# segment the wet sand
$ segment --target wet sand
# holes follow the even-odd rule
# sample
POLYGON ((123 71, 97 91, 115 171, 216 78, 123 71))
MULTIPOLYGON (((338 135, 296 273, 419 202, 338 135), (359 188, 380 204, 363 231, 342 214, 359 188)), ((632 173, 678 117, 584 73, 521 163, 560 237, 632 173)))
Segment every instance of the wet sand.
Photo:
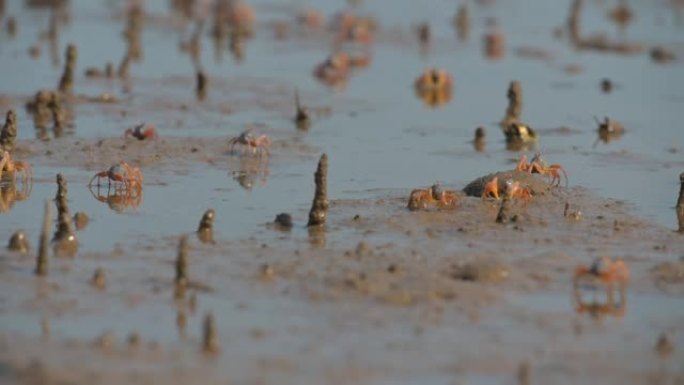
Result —
MULTIPOLYGON (((469 3, 473 28, 469 40, 458 42, 448 22, 456 6, 435 3, 425 8, 407 4, 414 17, 397 7, 382 13, 384 2, 362 4, 358 12, 375 14, 381 26, 374 41, 372 65, 353 71, 344 90, 329 89, 311 76, 312 67, 328 54, 331 33, 307 31, 294 23, 295 6, 254 1, 259 22, 240 63, 226 50, 219 62, 208 29, 203 33, 201 62, 209 77, 206 99, 196 100, 194 67, 177 46, 191 36, 192 24, 160 4, 150 4, 144 23, 143 60, 131 64, 129 81, 84 78, 83 68, 121 59, 124 4, 105 5, 76 1, 70 6, 71 20, 61 28, 59 56, 70 39, 80 46, 74 98, 65 104, 75 119, 62 136, 32 128, 32 117, 22 108, 38 89, 56 87, 62 68, 51 64, 47 44, 38 59, 30 59, 26 50, 49 21, 49 11, 13 4, 4 12, 18 17, 18 35, 11 39, 3 30, 0 59, 14 75, 1 89, 0 107, 17 109, 19 134, 13 157, 32 164, 32 192, 21 197, 21 185, 3 181, 3 198, 11 199, 0 214, 0 240, 23 228, 32 247, 27 254, 0 249, 0 383, 94 383, 386 384, 603 383, 607 384, 684 383, 684 238, 676 229, 675 205, 683 163, 675 122, 682 117, 673 101, 684 97, 672 72, 681 71, 681 61, 652 64, 647 53, 626 57, 612 53, 576 51, 551 35, 567 15, 567 2, 469 3), (34 276, 44 200, 55 197, 55 173, 63 173, 68 181, 70 212, 83 211, 91 218, 86 228, 75 232, 81 247, 74 258, 50 256, 47 276, 34 276), (607 305, 602 286, 581 285, 582 304, 577 303, 572 281, 575 269, 603 255, 625 260, 631 273, 624 304, 607 305), (540 142, 523 150, 507 148, 497 123, 504 114, 508 81, 523 78, 524 119, 534 125, 540 142), (87 185, 92 176, 123 159, 144 171, 145 179, 139 200, 87 185), (455 93, 440 106, 425 106, 410 88, 415 77, 431 64, 442 63, 455 74, 455 93), (534 193, 529 201, 511 200, 506 223, 496 223, 501 201, 480 198, 482 185, 498 172, 502 179, 513 175, 534 193), (568 172, 569 185, 551 186, 545 177, 511 171, 520 155, 537 149, 568 172), (314 171, 321 152, 329 156, 327 224, 306 228, 314 190, 314 171), (457 196, 456 209, 407 210, 409 192, 439 182, 457 196), (268 156, 232 155, 228 141, 249 126, 273 139, 268 156), (495 17, 508 38, 503 59, 482 58, 480 38, 495 17), (628 124, 624 136, 598 141, 593 115, 604 112, 628 124), (180 296, 174 273, 180 236, 188 236, 187 281, 180 296), (143 121, 156 125, 160 138, 149 141, 122 138, 125 129, 143 121), (293 124, 295 87, 312 116, 311 127, 305 132, 293 124), (202 242, 195 232, 204 211, 214 208, 213 242, 202 242), (429 52, 422 53, 413 31, 423 17, 433 25, 429 52), (618 63, 614 95, 600 95, 598 74, 618 63), (218 346, 203 351, 205 315, 215 318, 218 346), (486 125, 486 146, 480 152, 470 141, 476 125, 486 125), (290 31, 284 41, 273 37, 273 21, 284 21, 290 31), (292 215, 291 230, 272 224, 282 211, 292 215), (116 103, 101 103, 87 98, 107 92, 118 98, 116 103), (645 70, 653 80, 646 86, 629 76, 645 70), (522 12, 532 6, 550 19, 543 21, 522 12), (512 24, 503 15, 516 15, 529 22, 512 24), (653 103, 641 103, 640 93, 653 97, 653 103), (18 67, 32 68, 40 76, 31 76, 18 67), (575 62, 585 70, 566 71, 575 62), (112 51, 96 48, 110 42, 112 51)), ((666 43, 677 51, 679 24, 668 16, 672 6, 631 4, 639 15, 628 37, 643 44, 666 43), (654 28, 654 18, 666 26, 654 28)), ((583 12, 583 32, 610 28, 603 16, 611 6, 586 2, 583 12)), ((345 7, 331 1, 320 5, 327 15, 345 7)))

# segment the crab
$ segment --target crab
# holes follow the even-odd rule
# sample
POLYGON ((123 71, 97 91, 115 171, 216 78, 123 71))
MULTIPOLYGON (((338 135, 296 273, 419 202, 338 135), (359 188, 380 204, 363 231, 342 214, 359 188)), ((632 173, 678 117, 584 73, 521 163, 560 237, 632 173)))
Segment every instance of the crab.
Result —
POLYGON ((126 129, 124 134, 124 138, 128 138, 132 137, 138 139, 138 140, 155 139, 157 138, 157 133, 156 128, 152 125, 146 125, 143 123, 138 125, 131 128, 126 129))
POLYGON ((433 204, 439 208, 455 208, 457 197, 453 191, 443 190, 439 184, 435 184, 425 189, 416 189, 412 191, 409 198, 408 207, 411 210, 425 209, 433 204))
POLYGON ((440 92, 451 91, 453 84, 452 76, 445 70, 436 68, 431 69, 426 69, 421 76, 420 76, 415 80, 414 85, 417 92, 440 92))
MULTIPOLYGON (((511 179, 507 179, 505 182, 505 192, 511 199, 520 199, 527 203, 532 196, 532 193, 528 187, 522 185, 519 181, 515 181, 511 179)), ((490 181, 485 184, 481 198, 484 200, 485 198, 492 197, 496 199, 500 199, 499 188, 499 181, 498 176, 494 176, 490 181)))
POLYGON ((576 286, 581 281, 586 279, 597 280, 609 287, 611 287, 613 283, 617 283, 624 287, 629 279, 629 269, 626 263, 620 259, 614 260, 606 256, 595 259, 590 266, 581 265, 576 268, 573 278, 573 282, 576 286))
POLYGON ((239 153, 244 154, 245 153, 258 156, 269 155, 270 151, 271 139, 266 135, 255 136, 253 132, 253 128, 249 128, 244 131, 238 136, 230 139, 228 142, 231 154, 239 153), (238 147, 238 151, 236 151, 236 147, 238 147))
POLYGON ((322 82, 329 85, 333 85, 344 84, 348 76, 350 64, 348 54, 344 52, 339 52, 331 55, 324 61, 316 66, 314 70, 314 76, 322 82))
POLYGON ((5 150, 1 153, 0 160, 0 181, 2 178, 4 172, 11 176, 13 181, 16 180, 16 173, 21 172, 24 183, 31 178, 31 168, 29 164, 25 162, 21 161, 13 161, 9 152, 5 150))
POLYGON ((551 185, 559 186, 561 182, 561 172, 565 180, 565 185, 568 186, 568 177, 563 167, 558 164, 553 164, 549 165, 543 160, 541 153, 537 152, 528 164, 527 157, 524 153, 520 158, 514 170, 532 173, 538 173, 544 176, 549 176, 551 185))
POLYGON ((629 279, 629 269, 625 262, 619 259, 615 260, 605 256, 595 259, 590 266, 581 265, 576 268, 573 277, 573 292, 577 313, 588 313, 597 318, 605 314, 615 315, 619 317, 624 315, 626 307, 626 296, 625 291, 626 285, 629 279), (606 289, 606 302, 588 302, 583 300, 579 287, 581 282, 588 280, 602 283, 606 289), (613 286, 616 282, 619 286, 619 301, 615 301, 613 286))
POLYGON ((100 178, 109 178, 109 187, 111 187, 112 181, 115 183, 121 183, 124 189, 130 191, 133 189, 140 191, 142 187, 143 177, 141 170, 137 167, 132 167, 122 160, 117 164, 113 165, 107 170, 96 173, 89 182, 88 186, 92 186, 96 178, 98 187, 99 185, 100 178))

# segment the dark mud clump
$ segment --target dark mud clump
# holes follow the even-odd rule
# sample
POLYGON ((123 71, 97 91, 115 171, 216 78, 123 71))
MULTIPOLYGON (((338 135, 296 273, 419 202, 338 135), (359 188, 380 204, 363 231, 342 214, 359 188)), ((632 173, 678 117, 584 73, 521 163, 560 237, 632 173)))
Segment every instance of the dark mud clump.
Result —
POLYGON ((551 190, 551 186, 537 174, 513 170, 505 171, 493 173, 476 179, 468 184, 462 191, 468 196, 481 197, 484 191, 485 184, 491 181, 494 177, 498 177, 499 191, 506 191, 507 186, 505 181, 510 180, 515 182, 519 182, 522 186, 527 187, 532 195, 542 195, 546 194, 551 190))
POLYGON ((215 211, 212 209, 208 209, 203 215, 200 222, 196 233, 199 240, 204 243, 214 243, 213 230, 213 222, 215 215, 215 211))
POLYGON ((451 278, 462 281, 485 282, 501 282, 509 276, 509 269, 500 262, 489 260, 477 260, 477 261, 458 263, 451 266, 448 273, 451 278))
POLYGON ((27 237, 24 231, 19 230, 12 234, 10 238, 8 243, 7 248, 10 251, 18 252, 22 254, 27 254, 30 250, 30 245, 27 237))
POLYGON ((281 213, 276 216, 274 222, 275 227, 278 229, 287 231, 292 229, 293 225, 293 223, 292 216, 288 213, 281 213))

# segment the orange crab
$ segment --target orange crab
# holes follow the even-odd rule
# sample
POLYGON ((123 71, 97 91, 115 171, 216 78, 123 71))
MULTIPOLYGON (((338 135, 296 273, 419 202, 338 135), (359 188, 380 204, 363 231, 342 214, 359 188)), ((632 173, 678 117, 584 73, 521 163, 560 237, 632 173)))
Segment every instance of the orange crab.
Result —
POLYGON ((415 80, 414 85, 417 92, 441 92, 450 91, 453 85, 453 81, 451 75, 447 71, 442 69, 433 68, 431 69, 426 69, 421 76, 420 76, 415 80))
POLYGON ((629 270, 627 264, 620 259, 614 260, 608 257, 602 257, 594 260, 590 266, 581 265, 576 268, 573 277, 573 293, 577 313, 588 313, 597 318, 606 314, 612 315, 620 317, 625 314, 626 304, 626 285, 629 279, 629 270), (590 303, 583 300, 579 287, 581 282, 586 280, 597 281, 605 285, 607 298, 605 302, 594 302, 590 303), (616 282, 619 286, 619 301, 615 301, 613 286, 616 282))
POLYGON ((29 164, 25 162, 21 161, 13 161, 9 152, 7 151, 2 151, 0 158, 0 178, 1 180, 4 172, 11 176, 13 181, 16 179, 16 173, 21 171, 22 175, 22 180, 25 182, 31 178, 31 168, 29 164))
POLYGON ((589 279, 598 280, 610 287, 614 283, 618 283, 622 286, 626 285, 626 284, 629 279, 629 269, 626 263, 620 259, 614 260, 606 256, 595 259, 590 266, 581 265, 576 268, 573 278, 574 284, 578 284, 581 280, 589 279))
MULTIPOLYGON (((509 179, 505 181, 505 192, 511 199, 520 199, 526 202, 533 196, 529 188, 524 186, 520 182, 509 179)), ((490 181, 485 184, 481 198, 484 199, 490 197, 497 199, 500 199, 499 190, 499 181, 498 176, 494 176, 490 181)))
POLYGON ((255 136, 253 133, 253 128, 249 128, 242 132, 239 136, 232 138, 228 141, 230 148, 230 152, 233 154, 237 153, 242 154, 248 154, 260 156, 270 154, 271 139, 266 135, 255 136), (236 151, 236 147, 238 147, 238 151, 236 151))
POLYGON ((124 136, 125 139, 132 137, 138 139, 138 140, 155 139, 157 138, 157 133, 156 128, 152 125, 146 125, 143 123, 138 125, 131 128, 126 129, 124 136))
POLYGON ((138 191, 142 190, 143 176, 141 170, 137 167, 132 167, 122 160, 119 163, 112 166, 107 170, 96 173, 91 179, 88 185, 92 187, 94 179, 97 179, 97 186, 99 186, 100 178, 109 178, 109 186, 110 188, 113 180, 115 184, 118 183, 123 184, 125 190, 135 189, 138 191))
POLYGON ((409 198, 408 207, 411 210, 425 209, 433 204, 439 208, 455 208, 457 197, 453 191, 443 190, 439 184, 435 184, 425 189, 416 189, 412 191, 409 198))
POLYGON ((342 52, 338 52, 330 56, 324 61, 316 66, 314 70, 314 76, 322 82, 329 85, 345 84, 349 71, 349 66, 350 66, 348 53, 342 52))
POLYGON ((554 164, 548 165, 542 158, 540 153, 536 153, 535 155, 529 163, 527 163, 527 156, 523 153, 517 164, 515 170, 532 173, 538 173, 541 175, 551 177, 551 184, 557 186, 561 184, 561 171, 566 183, 566 187, 568 184, 568 177, 563 167, 558 164, 554 164))

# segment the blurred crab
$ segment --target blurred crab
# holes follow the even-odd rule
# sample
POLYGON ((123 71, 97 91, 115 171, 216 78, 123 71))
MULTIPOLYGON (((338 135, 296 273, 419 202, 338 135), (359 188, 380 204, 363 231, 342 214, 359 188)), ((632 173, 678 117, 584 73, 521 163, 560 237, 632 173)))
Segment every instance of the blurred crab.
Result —
MULTIPOLYGON (((504 192, 512 199, 520 199, 527 203, 532 196, 530 189, 519 182, 512 179, 507 179, 505 182, 504 192)), ((498 176, 494 176, 490 181, 485 184, 481 198, 484 199, 490 197, 497 199, 500 199, 499 190, 499 180, 498 176)))
POLYGON ((329 24, 331 30, 337 35, 336 40, 338 43, 344 41, 355 43, 366 44, 371 42, 373 37, 373 33, 376 29, 377 24, 375 19, 371 17, 360 17, 350 12, 345 11, 333 15, 329 24))
POLYGON ((625 262, 619 259, 613 260, 608 257, 602 257, 594 260, 590 266, 581 265, 576 268, 573 277, 573 290, 577 313, 588 313, 597 318, 606 314, 618 316, 624 315, 626 307, 626 296, 625 292, 626 285, 629 279, 629 269, 625 262), (604 285, 606 289, 606 301, 602 303, 600 302, 587 302, 583 300, 580 290, 580 283, 588 280, 594 282, 598 282, 604 285), (619 286, 620 301, 615 301, 613 286, 616 282, 619 286))
POLYGON ((453 191, 443 190, 439 184, 435 184, 425 189, 416 189, 412 191, 409 198, 408 207, 411 210, 425 209, 432 205, 434 205, 439 208, 455 208, 457 197, 453 191))
POLYGON ((270 154, 271 139, 266 135, 261 135, 257 136, 253 134, 254 129, 250 127, 238 136, 230 139, 228 142, 231 154, 239 153, 240 154, 245 154, 245 153, 258 156, 266 155, 266 156, 270 154), (239 149, 236 151, 236 147, 239 149))
POLYGON ((414 83, 414 88, 419 92, 444 92, 452 89, 453 85, 453 81, 451 75, 446 70, 435 68, 424 70, 423 74, 416 79, 414 83))
POLYGON ((450 74, 444 70, 438 69, 426 69, 414 82, 414 90, 417 97, 423 100, 424 104, 431 107, 437 107, 448 103, 452 97, 453 82, 450 74))
POLYGON ((122 160, 119 163, 112 166, 107 170, 96 173, 90 180, 88 185, 92 187, 94 179, 97 179, 97 186, 99 186, 100 178, 108 178, 109 182, 108 186, 111 187, 112 181, 115 183, 121 183, 124 189, 129 191, 133 189, 139 191, 142 189, 143 177, 141 170, 137 167, 132 167, 122 160))
POLYGON ((31 178, 31 168, 29 164, 25 162, 21 161, 13 161, 9 152, 4 150, 0 155, 0 181, 2 178, 4 172, 11 176, 13 182, 16 180, 16 173, 21 171, 22 175, 22 179, 24 183, 31 178))
POLYGON ((563 167, 558 164, 554 164, 548 165, 544 160, 538 151, 529 163, 527 163, 527 157, 524 153, 520 158, 514 170, 532 173, 538 173, 543 176, 548 176, 551 178, 550 183, 556 186, 560 185, 561 181, 561 172, 566 181, 566 187, 568 184, 568 177, 563 167))
POLYGON ((227 23, 232 29, 233 33, 237 33, 244 36, 250 37, 253 32, 255 21, 255 11, 251 6, 240 0, 220 0, 218 4, 217 10, 221 19, 227 23))
POLYGON ((347 53, 343 52, 339 52, 331 55, 324 61, 316 66, 314 70, 314 76, 322 82, 328 85, 341 85, 345 83, 349 72, 349 57, 347 53))
POLYGON ((111 193, 108 191, 106 195, 100 194, 99 191, 95 192, 91 186, 90 191, 94 198, 101 202, 106 203, 109 207, 111 209, 117 212, 122 212, 127 208, 136 208, 140 206, 142 202, 142 189, 131 189, 123 191, 115 191, 111 193))
POLYGON ((125 139, 132 137, 138 139, 138 140, 155 139, 157 138, 157 133, 156 128, 152 125, 147 125, 144 123, 135 126, 131 128, 126 129, 124 136, 125 139))
POLYGON ((296 19, 299 24, 311 29, 316 29, 320 28, 323 24, 324 20, 323 14, 319 11, 312 9, 306 9, 296 14, 296 19))
POLYGON ((620 286, 625 286, 629 279, 629 269, 626 263, 620 259, 614 260, 606 256, 595 259, 590 266, 581 265, 576 268, 573 278, 573 283, 576 285, 581 281, 586 279, 597 280, 609 287, 616 283, 620 284, 620 286))

